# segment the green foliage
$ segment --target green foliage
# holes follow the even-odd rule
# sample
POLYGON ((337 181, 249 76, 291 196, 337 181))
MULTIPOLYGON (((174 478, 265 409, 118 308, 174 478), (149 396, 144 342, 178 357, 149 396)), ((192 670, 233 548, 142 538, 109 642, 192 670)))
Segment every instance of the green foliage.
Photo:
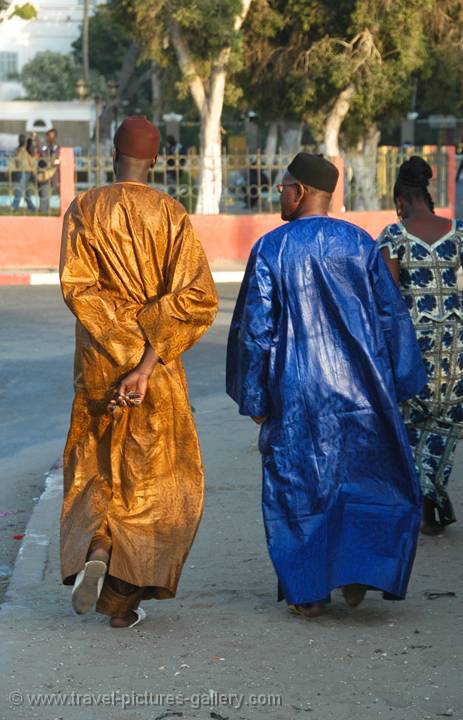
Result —
POLYGON ((26 3, 20 6, 15 6, 13 11, 13 15, 17 16, 25 20, 31 20, 37 18, 37 12, 34 6, 30 3, 26 3))
POLYGON ((37 12, 34 6, 29 3, 25 3, 21 5, 17 5, 13 6, 12 10, 5 16, 10 6, 9 0, 0 0, 0 22, 6 19, 16 16, 22 19, 27 20, 31 20, 37 17, 37 12))
POLYGON ((463 112, 463 77, 462 54, 461 49, 449 46, 431 48, 426 65, 420 73, 417 82, 417 94, 416 109, 420 115, 439 114, 452 114, 461 116, 463 112))
POLYGON ((256 0, 252 7, 246 34, 246 71, 241 78, 247 89, 248 101, 263 118, 306 119, 312 130, 320 137, 326 117, 340 93, 351 84, 356 88, 352 107, 344 127, 349 143, 353 143, 366 127, 374 122, 393 123, 409 108, 414 87, 413 76, 426 61, 425 27, 433 0, 344 0, 341 4, 335 0, 256 0))
POLYGON ((463 66, 462 62, 463 42, 463 0, 435 0, 434 7, 427 28, 427 42, 428 46, 427 59, 417 76, 417 86, 416 109, 420 115, 437 114, 448 114, 461 115, 463 111, 463 66))
POLYGON ((239 48, 239 36, 234 30, 233 23, 242 6, 241 0, 130 0, 130 4, 135 10, 140 36, 146 44, 150 53, 159 62, 164 63, 168 44, 169 26, 170 21, 175 20, 182 30, 191 52, 195 59, 210 62, 225 47, 239 48))
MULTIPOLYGON (((95 14, 89 18, 89 64, 92 69, 108 79, 113 78, 121 68, 125 54, 132 41, 134 31, 129 22, 125 21, 120 12, 121 8, 115 1, 95 7, 95 14)), ((75 58, 77 63, 82 64, 82 34, 73 44, 75 58)))
MULTIPOLYGON (((126 0, 135 11, 139 38, 144 48, 146 56, 152 58, 163 70, 165 83, 170 90, 171 101, 176 104, 171 92, 174 87, 179 98, 184 101, 189 95, 189 78, 181 75, 171 39, 172 20, 178 24, 194 64, 195 71, 202 80, 207 91, 214 64, 221 52, 228 48, 226 61, 228 72, 236 75, 242 67, 243 44, 241 32, 236 32, 234 25, 235 18, 242 8, 242 0, 130 0, 126 0)), ((228 80, 225 92, 225 101, 231 104, 237 104, 242 94, 241 87, 228 80)))
POLYGON ((24 66, 20 76, 21 81, 26 91, 28 99, 35 100, 71 100, 75 95, 75 84, 80 75, 79 70, 71 55, 45 51, 38 54, 24 66))
MULTIPOLYGON (((285 120, 306 121, 317 138, 321 138, 326 119, 340 93, 352 84, 355 92, 350 111, 343 125, 344 145, 352 145, 370 124, 376 123, 385 129, 396 125, 407 111, 414 109, 414 97, 420 113, 463 113, 463 68, 462 57, 463 0, 293 0, 253 0, 242 33, 234 30, 234 18, 241 8, 241 0, 110 0, 107 4, 98 6, 89 23, 91 67, 108 80, 116 77, 129 44, 135 40, 143 49, 142 63, 153 60, 159 65, 163 109, 178 111, 192 120, 196 112, 190 97, 189 78, 181 75, 172 43, 172 22, 178 24, 194 64, 207 92, 215 61, 225 48, 230 48, 227 58, 228 77, 225 93, 226 112, 239 114, 248 109, 256 110, 261 121, 285 120)), ((145 108, 149 106, 149 89, 146 85, 134 101, 145 108)), ((75 58, 80 63, 81 44, 79 40, 75 45, 75 58)))
MULTIPOLYGON (((28 100, 46 100, 50 101, 71 100, 76 98, 76 81, 82 77, 82 68, 75 61, 72 55, 45 51, 36 55, 33 59, 24 66, 20 75, 20 79, 26 91, 28 100)), ((91 73, 89 84, 89 97, 99 95, 103 98, 107 90, 103 79, 96 73, 91 73)))
MULTIPOLYGON (((110 0, 106 3, 98 5, 95 9, 95 13, 89 17, 89 60, 91 76, 92 95, 96 92, 96 83, 99 87, 98 95, 105 98, 108 94, 107 82, 117 80, 127 54, 138 40, 138 35, 132 6, 124 0, 110 0)), ((146 72, 151 63, 137 59, 136 66, 123 81, 129 86, 123 85, 121 89, 125 112, 150 115, 152 111, 151 87, 149 77, 138 85, 138 78, 146 72)), ((82 35, 73 43, 74 55, 75 60, 79 65, 83 63, 82 52, 82 35)), ((172 83, 165 89, 172 94, 172 83)))
POLYGON ((208 61, 212 60, 224 47, 231 47, 235 50, 239 50, 239 37, 233 27, 234 19, 241 9, 242 5, 241 0, 192 0, 186 1, 165 3, 172 7, 168 11, 173 12, 172 16, 187 34, 190 48, 195 57, 208 61))

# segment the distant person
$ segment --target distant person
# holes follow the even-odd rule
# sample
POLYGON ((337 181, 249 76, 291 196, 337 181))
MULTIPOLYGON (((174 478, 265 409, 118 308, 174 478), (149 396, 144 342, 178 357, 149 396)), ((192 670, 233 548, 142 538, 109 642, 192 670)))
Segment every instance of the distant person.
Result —
POLYGON ((269 552, 279 580, 279 599, 285 599, 292 611, 310 619, 321 614, 332 590, 341 588, 347 605, 354 608, 362 602, 368 589, 382 590, 390 600, 404 598, 415 554, 421 516, 421 493, 413 459, 397 402, 417 394, 427 381, 410 316, 375 243, 365 231, 347 222, 327 217, 329 205, 338 179, 338 169, 322 157, 299 152, 289 166, 280 185, 282 219, 289 222, 261 237, 252 250, 231 323, 227 355, 227 392, 239 405, 239 411, 261 425, 259 443, 263 464, 263 512, 269 552))
POLYGON ((182 154, 183 150, 182 144, 171 134, 166 136, 166 154, 171 155, 182 154))
POLYGON ((35 157, 39 157, 41 156, 42 148, 42 143, 37 132, 34 131, 31 135, 31 152, 34 156, 35 157))
POLYGON ((48 213, 50 208, 50 200, 53 193, 58 193, 60 184, 60 175, 59 171, 60 159, 60 147, 58 143, 58 134, 56 129, 52 128, 45 134, 45 143, 40 147, 39 171, 38 175, 39 211, 43 213, 48 213))
POLYGON ((256 158, 251 163, 251 164, 247 173, 247 183, 245 189, 245 206, 249 209, 253 209, 257 207, 259 200, 263 192, 268 192, 269 188, 269 180, 267 175, 263 169, 259 167, 256 158))
POLYGON ((378 239, 378 244, 409 309, 427 369, 429 381, 416 400, 403 405, 403 415, 419 472, 424 498, 424 511, 422 531, 427 534, 439 534, 445 526, 455 522, 455 512, 447 491, 457 443, 463 436, 463 297, 457 286, 457 272, 463 262, 463 221, 436 216, 434 212, 434 204, 428 189, 433 169, 422 157, 414 156, 401 165, 394 189, 394 199, 400 221, 385 228, 378 239))
POLYGON ((216 315, 217 296, 205 254, 182 205, 146 183, 158 156, 160 137, 158 128, 142 116, 125 118, 114 137, 115 183, 79 194, 67 211, 64 222, 60 271, 64 300, 77 318, 75 365, 75 396, 68 438, 64 454, 64 497, 61 539, 62 578, 65 584, 73 584, 72 606, 79 615, 93 609, 110 617, 113 628, 132 627, 146 616, 139 602, 149 598, 174 598, 180 575, 198 528, 203 508, 204 479, 200 450, 188 394, 187 383, 181 357, 207 330, 216 315))
POLYGON ((40 153, 39 153, 35 142, 33 137, 29 137, 27 138, 26 147, 27 151, 32 158, 36 159, 39 157, 40 153))
POLYGON ((31 186, 32 179, 36 170, 36 163, 34 159, 28 151, 28 142, 25 135, 21 133, 18 140, 18 146, 12 159, 9 166, 17 185, 14 194, 12 205, 13 210, 18 210, 23 197, 26 203, 27 209, 31 212, 35 212, 36 209, 32 199, 33 194, 31 186))
POLYGON ((45 142, 41 148, 41 153, 43 157, 49 158, 51 164, 53 160, 59 159, 60 151, 60 147, 58 143, 58 133, 55 128, 51 128, 45 135, 45 142))
POLYGON ((37 164, 37 171, 36 176, 39 199, 39 213, 48 214, 50 210, 50 201, 52 190, 52 185, 53 179, 57 171, 57 163, 59 163, 59 159, 55 160, 52 165, 43 157, 39 157, 37 164))

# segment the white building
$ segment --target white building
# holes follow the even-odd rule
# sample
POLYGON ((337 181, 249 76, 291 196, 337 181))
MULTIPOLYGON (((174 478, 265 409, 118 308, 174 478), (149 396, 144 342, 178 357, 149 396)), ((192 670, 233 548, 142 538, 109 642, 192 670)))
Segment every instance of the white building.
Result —
POLYGON ((0 150, 12 151, 16 148, 19 134, 31 135, 36 132, 43 141, 45 132, 53 127, 58 131, 58 139, 61 144, 82 148, 84 152, 88 150, 95 127, 95 104, 90 101, 46 102, 24 101, 0 101, 0 150))
MULTIPOLYGON (((27 21, 15 17, 0 23, 0 100, 11 100, 24 97, 24 91, 17 78, 24 65, 32 59, 36 54, 47 50, 55 52, 68 53, 72 51, 72 44, 80 35, 83 17, 83 0, 30 0, 37 12, 37 18, 27 21)), ((106 0, 90 0, 90 11, 92 12, 95 6, 106 0)))

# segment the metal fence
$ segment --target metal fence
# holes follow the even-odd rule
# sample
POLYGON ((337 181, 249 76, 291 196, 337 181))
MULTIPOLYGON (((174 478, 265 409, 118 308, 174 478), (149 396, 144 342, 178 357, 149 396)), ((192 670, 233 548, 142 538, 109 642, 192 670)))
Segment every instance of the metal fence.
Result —
MULTIPOLYGON (((276 187, 293 156, 277 153, 271 157, 260 152, 253 155, 222 153, 222 187, 221 212, 233 214, 279 212, 279 197, 276 187)), ((11 171, 12 154, 0 153, 0 214, 28 214, 59 215, 59 173, 45 183, 38 182, 36 175, 11 171)), ((412 154, 420 154, 433 166, 434 177, 430 188, 437 206, 446 207, 449 201, 449 157, 445 149, 409 148, 384 147, 379 148, 376 171, 376 187, 369 191, 375 198, 380 209, 393 209, 393 187, 400 164, 412 154)), ((160 154, 155 167, 150 173, 149 183, 179 200, 189 212, 194 212, 197 202, 200 156, 192 151, 184 155, 160 154)), ((75 190, 79 192, 114 180, 112 157, 86 157, 75 154, 75 190)), ((345 163, 345 194, 344 203, 347 210, 357 209, 359 187, 347 156, 345 163)))
MULTIPOLYGON (((221 213, 258 213, 279 211, 279 197, 276 187, 293 156, 281 153, 271 157, 260 152, 253 155, 222 153, 222 188, 221 213)), ((431 185, 431 192, 438 207, 446 207, 449 201, 449 158, 445 149, 431 150, 424 148, 402 148, 381 146, 378 151, 376 170, 376 183, 370 194, 375 195, 379 209, 394 209, 393 188, 400 164, 413 154, 422 155, 433 167, 434 175, 431 185)), ((160 155, 149 180, 151 184, 182 202, 188 212, 194 212, 198 193, 198 182, 200 158, 195 152, 185 155, 160 155)), ((112 182, 114 178, 111 158, 101 158, 99 162, 94 158, 79 157, 76 163, 76 185, 80 191, 101 184, 112 182)), ((356 210, 359 187, 348 157, 345 161, 345 210, 356 210)))
MULTIPOLYGON (((222 154, 222 191, 220 212, 233 214, 246 213, 279 212, 279 195, 275 186, 280 180, 291 158, 288 154, 279 153, 270 158, 259 152, 253 155, 222 154)), ((194 152, 182 155, 159 154, 155 169, 150 171, 149 183, 180 201, 188 212, 194 212, 198 195, 198 182, 200 170, 200 156, 194 152)), ((78 157, 76 159, 75 183, 78 191, 99 185, 114 181, 114 172, 111 158, 78 157)))
MULTIPOLYGON (((401 148, 393 146, 379 146, 376 164, 376 183, 369 193, 377 199, 377 208, 386 210, 394 209, 393 194, 393 189, 400 165, 413 155, 420 155, 433 167, 433 177, 430 183, 430 193, 434 200, 436 207, 447 207, 449 203, 449 183, 455 180, 449 177, 449 155, 446 148, 436 148, 431 146, 401 148)), ((357 210, 361 192, 348 155, 345 161, 345 172, 344 203, 346 210, 357 210)))

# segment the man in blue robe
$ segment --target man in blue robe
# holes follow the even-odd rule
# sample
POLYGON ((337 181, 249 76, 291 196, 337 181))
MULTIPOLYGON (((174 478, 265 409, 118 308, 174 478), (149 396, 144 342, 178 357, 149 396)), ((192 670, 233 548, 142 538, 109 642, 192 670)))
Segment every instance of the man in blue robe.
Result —
POLYGON ((381 590, 388 599, 404 598, 414 558, 421 517, 421 492, 411 452, 397 404, 419 393, 426 383, 426 374, 409 313, 372 238, 359 227, 327 216, 330 199, 339 175, 336 167, 320 156, 299 153, 289 166, 280 186, 282 219, 290 221, 262 237, 252 249, 230 329, 227 362, 227 392, 237 403, 241 414, 250 416, 261 425, 259 447, 263 461, 263 512, 269 552, 279 580, 279 594, 295 612, 311 618, 320 614, 333 589, 340 588, 350 608, 361 603, 368 588, 381 590))

